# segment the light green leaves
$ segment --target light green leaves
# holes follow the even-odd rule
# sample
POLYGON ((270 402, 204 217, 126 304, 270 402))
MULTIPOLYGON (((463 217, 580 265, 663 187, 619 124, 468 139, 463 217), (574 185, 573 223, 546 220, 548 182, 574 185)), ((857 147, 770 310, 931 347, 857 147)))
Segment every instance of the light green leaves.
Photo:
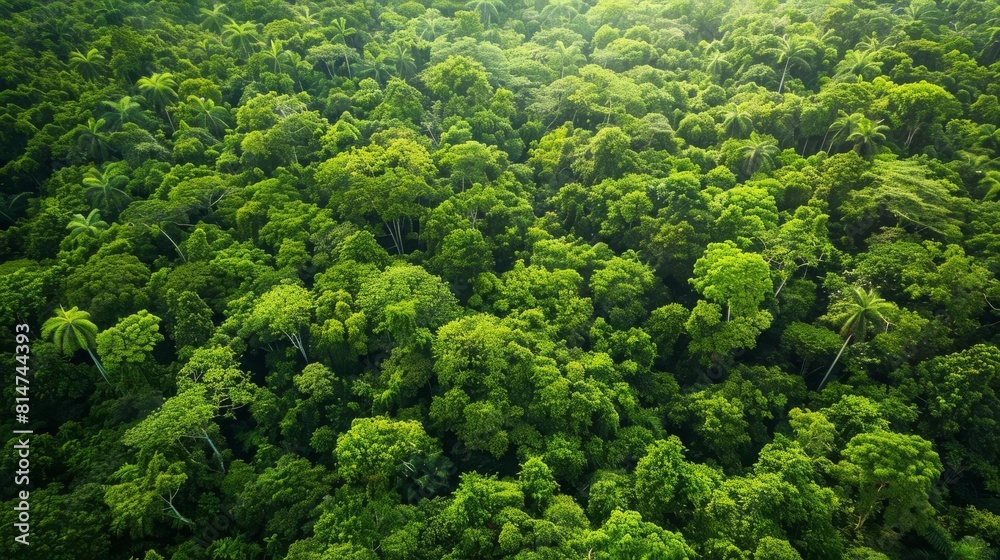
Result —
POLYGON ((768 266, 762 257, 755 253, 745 253, 732 242, 709 244, 703 257, 695 263, 694 271, 695 277, 689 280, 696 289, 710 301, 728 307, 727 318, 746 316, 753 314, 770 293, 772 286, 768 266))
POLYGON ((159 330, 160 318, 142 309, 137 313, 124 318, 116 325, 102 332, 96 337, 97 351, 110 372, 115 373, 123 373, 125 369, 139 369, 152 360, 150 355, 155 345, 164 339, 159 330))
POLYGON ((338 472, 343 479, 352 484, 366 485, 370 488, 384 491, 392 482, 391 477, 401 462, 415 455, 429 455, 435 446, 434 440, 427 435, 419 422, 411 421, 397 421, 384 417, 360 418, 353 421, 350 429, 338 438, 334 455, 338 463, 338 472))
POLYGON ((881 512, 885 528, 897 527, 905 530, 928 519, 934 513, 927 494, 944 469, 937 454, 933 449, 931 443, 918 436, 879 431, 859 434, 851 439, 842 453, 843 459, 838 466, 839 478, 857 491, 854 530, 860 530, 873 514, 881 512))

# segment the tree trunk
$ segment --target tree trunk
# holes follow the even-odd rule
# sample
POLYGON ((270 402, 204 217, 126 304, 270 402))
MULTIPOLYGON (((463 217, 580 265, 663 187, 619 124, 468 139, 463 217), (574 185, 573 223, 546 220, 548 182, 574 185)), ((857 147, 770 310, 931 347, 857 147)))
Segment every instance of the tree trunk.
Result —
POLYGON ((817 392, 821 390, 827 379, 853 335, 853 334, 848 336, 835 358, 835 359, 828 369, 817 389, 817 392))
POLYGON ((298 334, 285 334, 289 339, 295 348, 299 350, 307 364, 309 363, 308 358, 304 349, 304 346, 301 339, 298 334))
POLYGON ((222 472, 226 472, 221 454, 215 445, 213 441, 209 436, 204 428, 201 429, 203 436, 209 444, 213 451, 216 457, 219 462, 222 472))
POLYGON ((103 367, 97 358, 89 347, 86 348, 88 353, 92 359, 102 376, 109 385, 111 385, 106 375, 106 373, 103 367))
POLYGON ((777 93, 781 93, 785 79, 786 79, 788 67, 791 59, 787 59, 785 64, 777 93))
POLYGON ((179 512, 172 503, 173 495, 171 495, 170 499, 164 498, 161 494, 160 498, 164 500, 168 507, 173 513, 176 518, 183 522, 188 524, 192 524, 192 521, 181 514, 179 512))
POLYGON ((182 259, 182 261, 186 263, 186 258, 183 253, 179 247, 169 235, 161 228, 159 228, 160 233, 162 233, 171 243, 174 247, 176 251, 182 259))
POLYGON ((779 295, 783 288, 786 284, 788 279, 791 275, 789 274, 784 277, 781 283, 775 292, 774 297, 776 297, 779 295))

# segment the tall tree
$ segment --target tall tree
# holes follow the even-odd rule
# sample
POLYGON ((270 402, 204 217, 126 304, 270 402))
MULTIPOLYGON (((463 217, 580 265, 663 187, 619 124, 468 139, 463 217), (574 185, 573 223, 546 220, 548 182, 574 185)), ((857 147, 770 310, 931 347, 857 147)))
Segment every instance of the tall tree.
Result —
POLYGON ((842 141, 853 133, 858 123, 861 119, 865 118, 863 114, 856 112, 849 114, 840 109, 837 119, 832 123, 828 129, 827 134, 834 133, 830 140, 827 151, 832 150, 835 143, 842 141))
POLYGON ((172 130, 174 130, 174 126, 170 117, 168 108, 177 98, 177 93, 175 89, 177 85, 170 72, 154 73, 149 77, 143 77, 137 83, 138 88, 142 91, 147 99, 155 105, 162 108, 167 118, 172 130))
POLYGON ((245 56, 249 57, 253 47, 258 41, 257 36, 256 25, 251 22, 238 23, 232 22, 225 25, 225 31, 223 35, 225 39, 232 47, 243 51, 245 56))
POLYGON ((69 65, 74 67, 81 75, 86 80, 97 80, 101 74, 104 58, 96 48, 92 48, 85 54, 79 51, 74 51, 70 54, 69 65))
POLYGON ((809 70, 811 67, 807 59, 815 56, 815 51, 803 37, 793 35, 792 37, 783 36, 778 47, 772 51, 778 55, 778 62, 784 64, 777 92, 780 94, 782 90, 790 69, 792 67, 797 65, 809 70))
POLYGON ((113 164, 108 164, 103 170, 96 168, 89 169, 83 178, 82 183, 86 187, 85 195, 94 204, 100 207, 108 214, 116 214, 124 208, 130 199, 129 194, 124 190, 127 183, 127 178, 110 170, 113 164))
POLYGON ((772 165, 774 157, 779 151, 777 141, 772 137, 768 135, 761 135, 756 132, 751 132, 750 136, 743 148, 742 153, 744 160, 743 172, 748 176, 761 169, 768 168, 772 165))
POLYGON ((211 99, 190 95, 185 105, 190 111, 194 113, 196 120, 202 127, 217 134, 229 127, 229 114, 225 107, 219 106, 211 99))
POLYGON ((106 135, 100 131, 107 122, 104 118, 95 120, 93 117, 89 117, 87 124, 81 124, 77 126, 78 134, 77 145, 86 152, 94 161, 100 161, 107 157, 107 140, 106 135))
MULTIPOLYGON (((333 34, 332 41, 339 42, 345 46, 350 47, 347 43, 348 38, 357 33, 355 28, 348 26, 346 19, 342 17, 334 20, 329 24, 333 34)), ((348 72, 348 77, 352 79, 349 57, 346 51, 344 53, 344 59, 348 72)))
POLYGON ((730 137, 739 138, 744 138, 753 131, 752 119, 743 106, 733 103, 731 103, 724 108, 722 127, 730 137))
POLYGON ((875 121, 862 117, 857 123, 854 129, 848 136, 846 141, 854 143, 854 150, 860 155, 867 158, 872 156, 879 152, 880 144, 886 140, 885 132, 889 130, 888 126, 881 124, 881 120, 875 121))
POLYGON ((865 51, 851 50, 846 53, 844 57, 836 66, 834 70, 836 79, 842 80, 853 79, 870 80, 880 74, 882 67, 884 63, 877 58, 877 54, 873 51, 865 51))
POLYGON ((831 372, 845 349, 852 339, 856 341, 864 339, 874 324, 884 323, 886 331, 891 324, 885 316, 891 311, 895 309, 895 305, 881 298, 874 289, 865 290, 860 287, 855 286, 848 289, 845 297, 842 297, 832 305, 828 317, 832 320, 841 324, 840 334, 844 342, 820 383, 817 390, 821 390, 831 372))
POLYGON ((216 33, 221 33, 227 25, 233 23, 233 19, 223 12, 227 9, 226 4, 214 4, 211 10, 204 8, 200 8, 199 12, 203 17, 201 25, 205 28, 216 33))
POLYGON ((499 10, 507 7, 501 0, 471 0, 465 4, 465 8, 479 12, 481 16, 484 26, 489 27, 493 18, 499 18, 499 10))
POLYGON ((540 23, 552 23, 552 27, 557 27, 565 20, 570 20, 578 14, 580 5, 579 0, 550 0, 540 13, 540 23))
POLYGON ((558 68, 560 73, 560 78, 565 77, 567 68, 574 68, 586 61, 586 56, 582 54, 578 45, 572 44, 567 47, 561 39, 555 42, 555 47, 551 52, 547 54, 547 59, 550 64, 558 68))
POLYGON ((97 328, 95 324, 89 320, 90 314, 79 309, 75 306, 66 311, 61 305, 54 317, 47 320, 42 326, 42 336, 47 337, 51 336, 58 349, 65 354, 72 354, 75 350, 82 349, 86 350, 106 382, 110 384, 103 366, 93 352, 92 348, 96 343, 97 328))
POLYGON ((257 333, 265 337, 284 336, 300 352, 307 364, 308 358, 301 333, 306 330, 310 322, 315 303, 309 291, 299 286, 286 284, 274 287, 259 298, 246 321, 245 328, 247 332, 257 333))

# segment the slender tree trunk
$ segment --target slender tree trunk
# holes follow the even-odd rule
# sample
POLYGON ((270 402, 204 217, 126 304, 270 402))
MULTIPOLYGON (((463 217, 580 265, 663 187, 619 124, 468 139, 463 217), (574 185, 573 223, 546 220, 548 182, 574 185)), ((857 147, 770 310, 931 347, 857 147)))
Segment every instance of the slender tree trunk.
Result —
POLYGON ((294 333, 292 334, 285 334, 289 339, 295 348, 299 350, 308 365, 308 358, 304 349, 304 346, 299 335, 294 333))
POLYGON ((788 67, 791 59, 787 59, 785 64, 777 93, 781 93, 785 79, 786 79, 788 67))
POLYGON ((774 295, 776 297, 779 295, 785 285, 786 285, 787 281, 791 275, 786 275, 783 279, 781 283, 775 292, 774 295))
POLYGON ((209 444, 213 451, 213 452, 217 459, 223 472, 225 472, 225 468, 221 454, 208 434, 206 430, 202 428, 203 437, 209 444))
POLYGON ((828 369, 817 389, 817 391, 820 391, 825 383, 832 370, 841 356, 853 335, 853 333, 847 337, 835 358, 835 359, 828 369))
POLYGON ((160 498, 164 500, 168 507, 173 513, 176 518, 187 524, 192 524, 192 521, 181 514, 179 512, 172 503, 173 495, 171 495, 170 499, 164 498, 161 494, 160 498))
POLYGON ((106 373, 103 367, 97 358, 88 346, 87 351, 92 359, 102 376, 109 385, 111 385, 106 375, 106 373))
POLYGON ((172 122, 172 120, 169 114, 167 107, 164 107, 164 111, 169 123, 171 130, 172 133, 176 131, 176 130, 172 122))
POLYGON ((174 247, 176 251, 182 259, 182 261, 186 263, 186 258, 183 253, 179 247, 169 235, 161 228, 159 228, 160 233, 162 233, 171 243, 174 247))

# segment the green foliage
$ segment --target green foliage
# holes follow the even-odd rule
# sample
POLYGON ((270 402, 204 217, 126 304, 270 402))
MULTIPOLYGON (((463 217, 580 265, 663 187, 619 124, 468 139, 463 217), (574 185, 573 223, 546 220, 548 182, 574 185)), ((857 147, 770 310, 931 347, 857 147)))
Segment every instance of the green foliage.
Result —
MULTIPOLYGON (((137 313, 124 318, 114 326, 98 334, 96 338, 97 352, 108 372, 124 379, 134 377, 144 371, 149 372, 154 362, 150 355, 156 344, 164 339, 159 330, 160 318, 142 309, 137 313)), ((125 384, 134 384, 133 380, 129 379, 125 384)))
MULTIPOLYGON (((10 326, 0 358, 18 380, 3 393, 31 421, 2 426, 30 432, 30 488, 31 545, 0 541, 1 558, 400 560, 627 558, 784 559, 987 558, 1000 548, 1000 384, 1000 167, 1000 26, 995 2, 933 2, 725 2, 721 0, 508 0, 147 2, 66 0, 0 3, 0 323, 10 326)), ((4 490, 0 523, 17 528, 20 497, 4 490)), ((14 473, 22 457, 0 459, 14 473)))
POLYGON ((382 417, 360 418, 352 422, 351 428, 338 439, 334 455, 338 465, 338 473, 347 483, 365 485, 377 492, 392 483, 391 476, 402 462, 411 457, 431 454, 433 441, 425 432, 418 422, 411 421, 401 422, 382 417))

